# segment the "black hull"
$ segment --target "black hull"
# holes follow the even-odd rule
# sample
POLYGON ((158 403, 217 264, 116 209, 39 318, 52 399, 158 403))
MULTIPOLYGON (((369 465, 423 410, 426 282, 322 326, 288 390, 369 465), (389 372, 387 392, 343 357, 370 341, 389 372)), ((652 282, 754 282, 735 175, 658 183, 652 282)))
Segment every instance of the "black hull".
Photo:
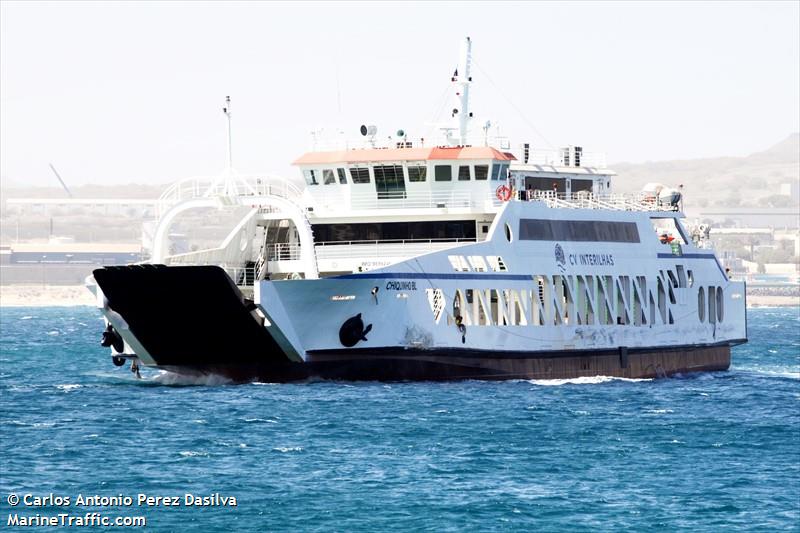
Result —
POLYGON ((473 379, 483 380, 538 379, 565 379, 593 376, 608 376, 628 378, 655 378, 695 372, 728 370, 730 363, 730 345, 713 346, 691 346, 663 349, 611 350, 575 352, 511 353, 478 354, 461 351, 432 351, 384 350, 377 352, 313 354, 307 363, 212 365, 164 365, 159 367, 165 370, 190 376, 219 375, 236 382, 287 382, 314 379, 353 381, 447 381, 473 379))

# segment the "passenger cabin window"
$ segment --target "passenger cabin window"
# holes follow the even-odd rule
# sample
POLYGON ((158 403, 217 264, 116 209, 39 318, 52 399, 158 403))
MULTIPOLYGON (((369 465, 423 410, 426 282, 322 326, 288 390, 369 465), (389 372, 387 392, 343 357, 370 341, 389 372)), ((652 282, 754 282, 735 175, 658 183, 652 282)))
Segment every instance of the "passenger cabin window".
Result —
POLYGON ((520 219, 519 226, 519 240, 552 241, 605 242, 616 242, 639 243, 640 239, 636 223, 630 222, 595 221, 561 220, 527 219, 520 219))
POLYGON ((346 174, 344 168, 337 168, 337 172, 340 185, 341 184, 347 184, 346 174))
POLYGON ((368 168, 360 167, 351 167, 350 170, 351 178, 354 184, 361 184, 370 183, 369 170, 368 168))
POLYGON ((335 184, 336 182, 333 170, 331 169, 324 169, 323 172, 323 183, 326 185, 331 184, 335 184))
POLYGON ((574 193, 585 191, 588 192, 592 192, 593 186, 593 181, 586 179, 580 179, 572 178, 571 183, 571 192, 574 193))
POLYGON ((488 165, 477 165, 474 167, 475 175, 475 180, 487 180, 488 176, 488 165))
POLYGON ((469 181, 470 179, 470 167, 467 165, 461 165, 463 166, 459 166, 458 176, 458 180, 461 181, 469 181))
POLYGON ((427 167, 425 166, 414 165, 408 167, 408 172, 409 182, 426 182, 427 167))
POLYGON ((307 185, 311 186, 312 185, 318 185, 318 183, 316 179, 316 175, 314 170, 310 169, 308 170, 304 170, 304 175, 307 185))
POLYGON ((449 165, 435 165, 435 181, 452 181, 452 167, 449 165))
POLYGON ((467 240, 474 241, 476 237, 476 230, 474 220, 448 220, 446 221, 402 222, 321 224, 313 224, 314 239, 316 243, 325 242, 329 244, 341 243, 346 244, 352 241, 396 241, 401 240, 412 241, 433 240, 444 241, 467 240))
POLYGON ((403 173, 403 167, 400 165, 381 165, 373 167, 377 194, 379 199, 399 199, 406 198, 406 191, 403 173))

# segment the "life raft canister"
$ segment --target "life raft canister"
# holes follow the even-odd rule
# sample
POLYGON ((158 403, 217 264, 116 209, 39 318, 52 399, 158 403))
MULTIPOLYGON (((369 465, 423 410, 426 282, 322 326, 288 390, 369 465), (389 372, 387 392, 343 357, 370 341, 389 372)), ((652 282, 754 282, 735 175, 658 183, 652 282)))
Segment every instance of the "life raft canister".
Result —
POLYGON ((506 185, 502 185, 496 188, 496 196, 499 200, 504 201, 510 201, 512 193, 511 188, 506 185))

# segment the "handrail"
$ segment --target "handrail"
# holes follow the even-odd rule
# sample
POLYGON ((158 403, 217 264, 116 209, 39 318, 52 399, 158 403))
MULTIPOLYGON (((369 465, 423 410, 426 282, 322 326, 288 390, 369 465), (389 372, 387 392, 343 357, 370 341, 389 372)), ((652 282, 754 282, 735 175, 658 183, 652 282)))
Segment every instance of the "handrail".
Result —
POLYGON ((161 217, 169 208, 183 201, 203 197, 226 196, 234 195, 240 197, 277 196, 291 201, 298 204, 302 204, 303 190, 292 182, 279 176, 267 175, 237 175, 227 180, 218 177, 198 176, 186 178, 175 182, 165 190, 159 198, 157 204, 157 218, 161 217))
POLYGON ((679 205, 671 205, 662 203, 655 198, 651 194, 643 193, 595 194, 584 191, 575 193, 557 193, 553 191, 527 190, 522 193, 520 200, 525 201, 536 201, 544 203, 547 207, 554 208, 583 209, 600 209, 634 211, 659 211, 676 212, 680 210, 679 205))
MULTIPOLYGON (((351 241, 326 241, 315 244, 315 249, 318 259, 340 258, 344 257, 351 258, 363 253, 372 257, 382 256, 395 257, 409 255, 415 255, 459 245, 477 242, 476 238, 443 238, 441 239, 402 239, 351 241)), ((299 259, 301 247, 295 243, 276 243, 269 245, 266 253, 267 261, 290 261, 299 259)))

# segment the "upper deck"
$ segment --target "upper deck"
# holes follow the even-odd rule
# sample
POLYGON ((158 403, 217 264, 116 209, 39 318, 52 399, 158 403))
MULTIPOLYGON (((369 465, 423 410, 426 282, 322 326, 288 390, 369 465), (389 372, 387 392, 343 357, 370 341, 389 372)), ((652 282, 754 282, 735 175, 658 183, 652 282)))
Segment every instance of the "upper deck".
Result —
MULTIPOLYGON (((589 167, 581 148, 570 147, 560 151, 537 151, 524 147, 521 161, 511 152, 488 146, 454 146, 414 147, 411 142, 401 142, 395 147, 372 147, 327 151, 310 151, 293 162, 301 171, 306 184, 305 194, 315 213, 331 216, 355 211, 425 209, 457 209, 464 213, 493 213, 502 201, 514 199, 534 199, 534 193, 553 192, 554 196, 547 198, 571 200, 573 194, 584 192, 600 196, 611 194, 611 178, 614 173, 601 167, 589 167)), ((542 199, 543 195, 537 194, 535 199, 542 199)))

